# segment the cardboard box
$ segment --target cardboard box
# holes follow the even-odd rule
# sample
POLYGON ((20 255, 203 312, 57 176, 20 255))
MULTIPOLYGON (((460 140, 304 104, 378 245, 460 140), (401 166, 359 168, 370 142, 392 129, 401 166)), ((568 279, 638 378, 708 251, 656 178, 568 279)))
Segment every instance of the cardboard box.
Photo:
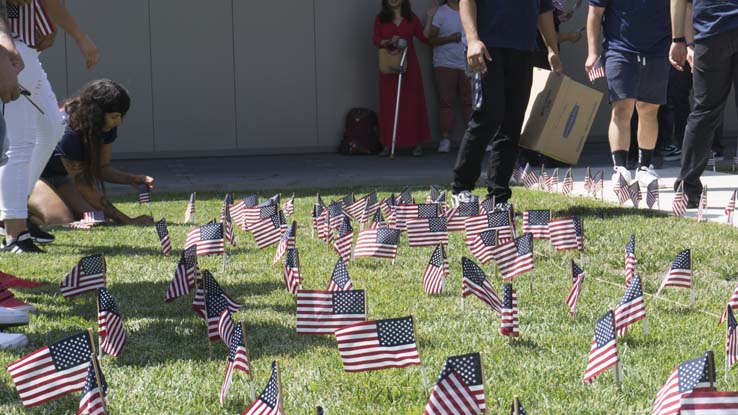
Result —
POLYGON ((540 153, 568 164, 576 165, 603 97, 603 93, 587 86, 578 83, 566 76, 559 76, 547 70, 534 68, 533 83, 520 141, 520 146, 540 153))

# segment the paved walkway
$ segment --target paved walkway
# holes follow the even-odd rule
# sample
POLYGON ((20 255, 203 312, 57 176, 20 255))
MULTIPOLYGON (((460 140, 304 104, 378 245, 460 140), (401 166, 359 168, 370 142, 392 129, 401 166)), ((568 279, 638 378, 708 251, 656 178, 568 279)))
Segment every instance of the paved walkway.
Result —
MULTIPOLYGON (((452 177, 452 168, 455 161, 455 153, 445 154, 428 154, 421 158, 398 156, 393 160, 371 156, 346 156, 335 154, 322 154, 153 160, 122 160, 114 163, 124 170, 135 173, 146 173, 156 178, 158 192, 224 191, 321 189, 359 186, 398 187, 407 185, 424 186, 433 184, 448 188, 452 177)), ((708 208, 704 217, 710 221, 725 222, 724 208, 734 189, 738 188, 738 174, 715 173, 709 170, 704 176, 703 181, 708 187, 708 208)), ((611 171, 607 148, 588 146, 579 161, 592 166, 593 174, 601 169, 605 170, 605 200, 618 203, 610 183, 611 171)), ((660 209, 670 213, 674 193, 672 185, 678 172, 677 163, 669 163, 657 171, 661 176, 660 209)), ((576 167, 573 171, 575 181, 574 194, 584 196, 583 182, 585 167, 576 167)), ((130 186, 109 186, 111 193, 131 193, 130 186)), ((696 209, 690 209, 684 216, 696 217, 696 209)), ((560 169, 560 182, 566 169, 560 169)), ((645 207, 645 194, 640 206, 645 207)), ((630 201, 624 206, 631 206, 630 201)))

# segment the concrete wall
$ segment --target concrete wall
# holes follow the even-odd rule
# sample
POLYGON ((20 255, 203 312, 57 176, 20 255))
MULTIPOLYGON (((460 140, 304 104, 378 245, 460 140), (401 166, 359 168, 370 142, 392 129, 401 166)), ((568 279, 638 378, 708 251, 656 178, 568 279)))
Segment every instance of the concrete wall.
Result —
MULTIPOLYGON (((85 71, 82 58, 72 38, 59 36, 56 45, 41 57, 60 100, 73 93, 91 78, 108 77, 124 83, 133 95, 133 106, 115 146, 116 157, 157 157, 333 151, 340 139, 345 113, 349 108, 359 106, 378 109, 376 52, 371 43, 372 24, 381 0, 276 0, 261 2, 249 0, 137 0, 119 1, 74 0, 66 4, 101 49, 101 63, 92 71, 85 71)), ((434 139, 438 140, 437 100, 432 78, 430 49, 419 43, 417 50, 421 62, 434 139)), ((575 45, 564 44, 563 55, 567 73, 579 82, 585 82, 583 66, 587 46, 584 40, 575 45)), ((604 101, 591 134, 591 141, 602 141, 606 135, 609 107, 604 101)), ((577 30, 584 25, 586 10, 582 7, 574 20, 565 24, 562 30, 577 30)), ((736 131, 736 110, 731 97, 725 129, 732 133, 736 131)), ((433 0, 413 0, 414 9, 424 22, 426 8, 433 0)), ((462 132, 463 124, 459 120, 454 131, 457 138, 462 132)), ((601 80, 596 87, 605 88, 601 80)))

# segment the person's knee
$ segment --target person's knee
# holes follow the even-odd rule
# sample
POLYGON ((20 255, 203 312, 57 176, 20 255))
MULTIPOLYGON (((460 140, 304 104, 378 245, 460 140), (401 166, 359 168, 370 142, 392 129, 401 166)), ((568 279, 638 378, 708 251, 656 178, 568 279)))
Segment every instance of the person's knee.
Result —
POLYGON ((655 104, 645 103, 638 102, 636 106, 638 114, 640 120, 651 120, 655 121, 657 118, 659 109, 659 105, 655 104))
POLYGON ((633 115, 633 108, 632 104, 625 102, 619 101, 613 103, 612 110, 612 121, 619 125, 625 125, 629 126, 633 115))

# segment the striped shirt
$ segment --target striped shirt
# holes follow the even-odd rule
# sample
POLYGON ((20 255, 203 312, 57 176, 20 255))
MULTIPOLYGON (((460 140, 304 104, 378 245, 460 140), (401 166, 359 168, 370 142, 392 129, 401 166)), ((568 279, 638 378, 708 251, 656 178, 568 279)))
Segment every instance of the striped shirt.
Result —
POLYGON ((19 6, 8 4, 7 9, 9 27, 12 33, 14 39, 18 40, 30 47, 36 47, 36 36, 41 35, 45 36, 51 34, 55 31, 55 27, 47 13, 41 0, 34 0, 30 4, 19 6))

